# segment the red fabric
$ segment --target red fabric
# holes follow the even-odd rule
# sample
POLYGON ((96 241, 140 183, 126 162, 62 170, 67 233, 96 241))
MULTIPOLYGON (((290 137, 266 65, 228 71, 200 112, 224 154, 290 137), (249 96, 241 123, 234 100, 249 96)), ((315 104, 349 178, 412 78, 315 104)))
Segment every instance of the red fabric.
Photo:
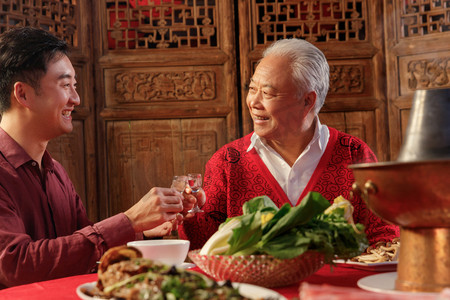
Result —
MULTIPOLYGON (((5 300, 9 300, 34 299, 38 300, 59 299, 80 299, 76 294, 76 289, 79 285, 90 282, 95 282, 97 279, 97 274, 91 274, 87 275, 82 275, 47 281, 9 288, 4 290, 0 290, 0 299, 5 300)), ((340 267, 335 267, 331 272, 330 266, 326 265, 321 270, 302 281, 314 284, 327 284, 337 286, 352 287, 356 288, 357 281, 361 278, 379 273, 350 268, 340 267)), ((299 287, 300 283, 284 287, 272 289, 288 298, 292 299, 299 296, 299 287)), ((194 268, 193 271, 199 271, 199 268, 194 268)))
POLYGON ((130 222, 123 213, 95 224, 89 221, 82 203, 63 167, 46 152, 42 161, 43 175, 41 176, 39 168, 23 148, 12 139, 4 130, 0 128, 0 288, 73 275, 90 273, 96 266, 96 262, 109 247, 120 245, 135 239, 135 234, 130 222))
MULTIPOLYGON (((326 284, 311 284, 304 281, 300 286, 300 296, 301 300, 362 300, 360 299, 369 300, 435 300, 440 299, 442 300, 450 298, 439 298, 431 293, 426 295, 422 293, 418 295, 413 293, 403 294, 373 293, 374 292, 348 287, 339 287, 326 284)), ((444 296, 442 292, 440 296, 444 296)))
MULTIPOLYGON (((207 197, 207 202, 203 207, 204 213, 199 213, 193 218, 185 220, 183 225, 179 229, 180 238, 191 240, 191 249, 200 249, 211 235, 217 231, 219 225, 228 217, 234 217, 242 214, 242 205, 247 201, 257 196, 266 195, 273 200, 278 207, 290 202, 286 195, 254 149, 248 152, 251 134, 224 146, 215 153, 206 165, 204 189, 207 197)), ((315 191, 320 193, 331 202, 340 195, 349 200, 354 180, 353 172, 346 166, 352 164, 366 162, 376 162, 376 157, 367 145, 359 139, 330 127, 330 138, 325 151, 313 175, 299 199, 303 198, 308 191, 315 191)), ((388 225, 370 211, 360 197, 355 196, 351 201, 354 208, 354 221, 365 225, 367 235, 371 244, 381 240, 391 240, 399 235, 399 227, 392 225, 388 225)))

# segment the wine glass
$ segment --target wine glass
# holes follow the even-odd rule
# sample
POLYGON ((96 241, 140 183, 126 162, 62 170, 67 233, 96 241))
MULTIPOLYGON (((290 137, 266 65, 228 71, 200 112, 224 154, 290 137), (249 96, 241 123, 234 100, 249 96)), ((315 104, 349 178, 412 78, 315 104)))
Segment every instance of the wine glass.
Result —
MULTIPOLYGON (((202 185, 202 175, 199 173, 191 173, 187 175, 187 182, 189 186, 191 189, 193 195, 197 194, 200 189, 201 189, 202 185)), ((187 212, 191 213, 195 213, 202 212, 204 211, 198 207, 197 201, 194 207, 190 210, 187 212)))
POLYGON ((176 190, 182 194, 184 192, 187 185, 187 183, 188 177, 184 175, 177 175, 179 176, 174 176, 172 180, 171 188, 175 188, 176 190))

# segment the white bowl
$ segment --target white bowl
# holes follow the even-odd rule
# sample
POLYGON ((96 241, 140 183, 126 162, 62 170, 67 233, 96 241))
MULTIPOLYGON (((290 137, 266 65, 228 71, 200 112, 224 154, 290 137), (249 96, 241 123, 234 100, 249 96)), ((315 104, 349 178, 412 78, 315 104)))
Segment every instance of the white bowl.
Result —
POLYGON ((158 240, 149 240, 135 241, 127 243, 127 246, 131 246, 139 249, 142 253, 143 257, 149 259, 163 263, 169 265, 181 265, 185 260, 187 256, 189 249, 190 243, 188 240, 172 239, 160 239, 158 240))

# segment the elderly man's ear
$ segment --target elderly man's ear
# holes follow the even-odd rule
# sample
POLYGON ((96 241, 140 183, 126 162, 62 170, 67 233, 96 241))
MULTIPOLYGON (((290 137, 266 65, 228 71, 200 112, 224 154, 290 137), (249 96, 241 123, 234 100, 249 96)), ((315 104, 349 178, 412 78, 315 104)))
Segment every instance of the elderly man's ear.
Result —
POLYGON ((314 108, 317 96, 315 91, 311 91, 307 93, 306 92, 304 99, 305 103, 305 107, 306 105, 308 111, 314 108))

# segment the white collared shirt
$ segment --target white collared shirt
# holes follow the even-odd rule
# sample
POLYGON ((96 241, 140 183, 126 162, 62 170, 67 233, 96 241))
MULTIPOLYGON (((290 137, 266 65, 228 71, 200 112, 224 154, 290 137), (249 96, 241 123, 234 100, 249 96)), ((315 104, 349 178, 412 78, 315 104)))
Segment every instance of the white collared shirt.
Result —
POLYGON ((297 204, 298 199, 308 183, 326 148, 330 134, 327 126, 321 124, 317 116, 316 126, 313 138, 297 159, 291 168, 287 162, 271 147, 266 143, 265 139, 260 137, 254 132, 251 138, 251 143, 247 152, 254 148, 274 177, 278 182, 288 197, 293 206, 297 204))

